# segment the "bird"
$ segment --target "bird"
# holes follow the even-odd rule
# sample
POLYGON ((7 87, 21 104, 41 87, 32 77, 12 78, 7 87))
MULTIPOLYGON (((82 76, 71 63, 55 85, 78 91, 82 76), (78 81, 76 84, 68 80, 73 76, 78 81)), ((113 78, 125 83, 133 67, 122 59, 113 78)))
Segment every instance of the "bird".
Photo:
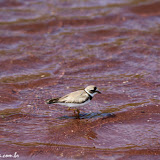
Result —
MULTIPOLYGON (((61 97, 51 99, 47 99, 46 102, 48 104, 58 104, 66 106, 70 108, 78 108, 79 106, 83 106, 90 102, 95 94, 99 93, 99 94, 101 93, 95 85, 91 85, 87 86, 85 89, 81 90, 78 90, 70 93, 61 97)), ((78 117, 79 118, 80 113, 79 109, 77 109, 78 117)))

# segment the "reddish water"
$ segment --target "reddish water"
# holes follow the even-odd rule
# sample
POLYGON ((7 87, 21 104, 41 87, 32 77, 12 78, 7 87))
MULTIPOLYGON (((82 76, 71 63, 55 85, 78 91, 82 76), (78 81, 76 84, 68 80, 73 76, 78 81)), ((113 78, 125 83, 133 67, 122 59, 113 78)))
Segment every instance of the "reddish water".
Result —
POLYGON ((133 0, 128 0, 112 1, 114 0, 78 1, 50 0, 46 1, 40 0, 36 1, 32 0, 28 1, 17 0, 13 1, 7 0, 2 0, 0 3, 0 127, 0 156, 17 153, 22 160, 31 159, 37 160, 45 159, 66 160, 70 159, 119 160, 156 160, 160 159, 160 48, 160 2, 156 0, 145 0, 141 1, 133 0), (103 94, 95 96, 91 104, 81 107, 81 114, 80 119, 76 119, 72 111, 62 106, 45 104, 45 100, 49 98, 61 96, 75 90, 83 88, 90 84, 95 84, 103 94))

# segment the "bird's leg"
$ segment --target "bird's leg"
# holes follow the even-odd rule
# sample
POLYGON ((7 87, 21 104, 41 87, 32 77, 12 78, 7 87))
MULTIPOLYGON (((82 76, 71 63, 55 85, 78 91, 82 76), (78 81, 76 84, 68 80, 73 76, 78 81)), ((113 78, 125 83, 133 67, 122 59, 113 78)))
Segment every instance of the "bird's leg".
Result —
POLYGON ((76 118, 80 118, 80 113, 79 109, 74 109, 74 114, 78 117, 76 118), (77 115, 76 113, 77 110, 77 115))
POLYGON ((74 110, 76 110, 74 108, 70 107, 69 108, 68 106, 67 111, 74 110))
POLYGON ((80 112, 78 108, 77 110, 77 114, 78 112, 77 116, 79 119, 80 116, 80 114, 79 116, 80 112))

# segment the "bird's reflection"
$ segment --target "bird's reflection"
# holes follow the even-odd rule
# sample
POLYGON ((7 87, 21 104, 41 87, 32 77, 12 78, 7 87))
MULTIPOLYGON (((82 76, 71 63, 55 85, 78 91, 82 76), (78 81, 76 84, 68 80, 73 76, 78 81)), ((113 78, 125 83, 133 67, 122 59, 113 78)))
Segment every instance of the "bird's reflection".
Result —
POLYGON ((65 116, 59 117, 57 118, 61 120, 64 119, 84 119, 99 118, 105 118, 112 117, 116 116, 112 113, 104 113, 98 112, 94 112, 92 113, 83 113, 79 114, 79 117, 78 117, 75 115, 65 116))

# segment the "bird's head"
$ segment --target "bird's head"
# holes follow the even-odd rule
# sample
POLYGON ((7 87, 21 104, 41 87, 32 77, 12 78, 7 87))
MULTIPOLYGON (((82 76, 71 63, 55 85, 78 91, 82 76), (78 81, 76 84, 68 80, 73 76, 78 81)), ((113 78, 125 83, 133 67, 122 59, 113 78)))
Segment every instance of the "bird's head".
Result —
POLYGON ((93 97, 95 94, 100 93, 101 93, 97 88, 96 86, 92 85, 88 86, 85 88, 85 90, 86 92, 93 97))

